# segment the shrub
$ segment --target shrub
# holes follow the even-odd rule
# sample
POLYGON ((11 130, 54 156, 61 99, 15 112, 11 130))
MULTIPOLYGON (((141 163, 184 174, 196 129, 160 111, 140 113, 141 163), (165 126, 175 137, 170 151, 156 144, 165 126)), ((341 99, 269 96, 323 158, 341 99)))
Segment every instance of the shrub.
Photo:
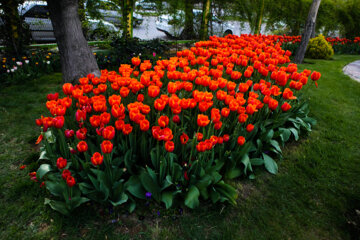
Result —
POLYGON ((117 65, 119 62, 124 63, 131 63, 131 58, 139 55, 141 59, 147 59, 153 62, 159 58, 155 57, 159 55, 164 55, 169 49, 169 43, 165 42, 158 39, 150 40, 141 40, 137 38, 127 39, 121 37, 117 37, 112 39, 110 54, 112 58, 116 59, 117 65))
POLYGON ((89 75, 79 80, 80 84, 74 86, 68 82, 62 86, 65 97, 59 97, 59 93, 48 94, 46 106, 52 115, 37 119, 36 124, 42 127, 37 143, 43 143, 39 160, 41 164, 37 172, 31 173, 32 180, 42 180, 53 197, 44 202, 63 214, 69 214, 73 209, 90 200, 104 204, 121 205, 133 212, 139 200, 163 203, 166 208, 182 205, 192 208, 198 207, 200 199, 216 202, 229 202, 236 205, 236 190, 226 182, 231 179, 247 176, 253 178, 253 168, 263 166, 271 173, 276 174, 278 166, 272 157, 281 156, 281 146, 290 139, 298 140, 301 129, 309 132, 315 121, 308 117, 307 105, 295 96, 308 82, 309 75, 316 85, 321 73, 305 70, 299 73, 296 64, 289 64, 289 53, 282 50, 275 39, 265 36, 236 36, 230 35, 224 38, 211 37, 209 41, 199 42, 192 49, 177 52, 177 56, 166 60, 157 60, 155 67, 148 60, 142 61, 138 57, 131 58, 132 65, 122 64, 118 72, 102 70, 100 78, 89 75))
POLYGON ((325 37, 321 34, 319 36, 314 38, 310 39, 307 49, 306 53, 306 57, 316 59, 329 59, 333 56, 334 52, 334 51, 331 45, 326 41, 325 37))

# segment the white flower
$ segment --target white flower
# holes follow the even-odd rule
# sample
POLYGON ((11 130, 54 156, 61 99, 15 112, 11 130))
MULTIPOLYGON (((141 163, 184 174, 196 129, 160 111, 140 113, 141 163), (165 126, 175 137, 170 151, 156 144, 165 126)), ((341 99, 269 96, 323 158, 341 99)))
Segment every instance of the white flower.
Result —
POLYGON ((10 73, 10 70, 8 68, 7 73, 10 73))
POLYGON ((22 66, 23 63, 18 61, 18 62, 15 63, 19 66, 22 66))
POLYGON ((50 61, 45 62, 49 65, 50 63, 50 61))
POLYGON ((25 60, 25 63, 28 64, 29 62, 29 60, 25 60))
POLYGON ((16 70, 12 69, 11 68, 11 72, 14 72, 16 70))

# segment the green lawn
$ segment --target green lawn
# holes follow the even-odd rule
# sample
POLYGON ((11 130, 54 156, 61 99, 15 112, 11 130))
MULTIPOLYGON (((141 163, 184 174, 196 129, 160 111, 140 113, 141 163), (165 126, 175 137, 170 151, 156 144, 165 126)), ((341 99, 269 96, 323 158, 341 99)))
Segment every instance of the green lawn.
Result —
POLYGON ((302 137, 300 142, 290 143, 284 150, 284 159, 279 162, 279 174, 275 176, 267 174, 263 169, 256 169, 256 180, 243 180, 236 182, 239 192, 238 206, 234 207, 226 204, 213 206, 205 203, 195 211, 184 210, 182 215, 178 215, 178 210, 166 211, 156 206, 140 209, 129 217, 120 210, 110 215, 108 209, 93 205, 84 206, 77 210, 72 218, 65 218, 42 204, 47 192, 30 181, 27 172, 18 170, 20 164, 31 164, 38 156, 33 144, 39 132, 33 120, 45 112, 45 102, 46 94, 60 89, 61 74, 48 75, 21 85, 14 85, 0 90, 0 161, 3 165, 0 169, 0 239, 105 239, 188 239, 358 239, 353 228, 347 221, 356 221, 355 209, 360 209, 360 84, 342 74, 342 67, 351 61, 360 60, 360 56, 336 55, 332 61, 312 60, 298 67, 320 71, 322 75, 318 89, 312 88, 305 94, 309 99, 312 117, 316 118, 318 123, 310 135, 302 137), (113 218, 120 220, 112 223, 113 218), (160 217, 155 213, 160 210, 160 217))

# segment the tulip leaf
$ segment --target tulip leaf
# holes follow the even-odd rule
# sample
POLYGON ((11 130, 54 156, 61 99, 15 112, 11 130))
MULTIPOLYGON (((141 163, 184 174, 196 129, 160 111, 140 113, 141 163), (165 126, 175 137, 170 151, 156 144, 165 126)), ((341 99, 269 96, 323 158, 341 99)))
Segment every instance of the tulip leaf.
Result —
POLYGON ((148 172, 144 171, 140 174, 140 179, 142 184, 146 191, 150 192, 154 198, 156 200, 160 200, 160 188, 156 182, 154 180, 149 174, 148 172))
POLYGON ((270 140, 270 144, 280 153, 282 152, 278 142, 275 140, 270 140))
POLYGON ((114 206, 118 206, 126 202, 127 202, 128 198, 127 194, 123 193, 122 194, 119 200, 115 202, 114 202, 110 200, 111 204, 114 206))
POLYGON ((198 189, 195 185, 192 185, 189 189, 189 190, 185 198, 185 205, 190 208, 192 209, 198 207, 199 205, 199 199, 200 193, 198 189))
POLYGON ((46 181, 45 185, 46 187, 50 192, 52 194, 55 196, 62 197, 63 195, 66 191, 66 187, 62 182, 46 181))
POLYGON ((296 141, 299 139, 298 130, 294 128, 289 128, 289 129, 292 133, 293 134, 296 141))
POLYGON ((263 153, 264 163, 265 167, 270 173, 275 174, 278 172, 278 167, 276 162, 269 156, 267 154, 263 153))
POLYGON ((49 164, 41 164, 36 174, 38 179, 42 179, 44 175, 45 176, 48 173, 54 170, 54 168, 49 164))
POLYGON ((76 208, 82 204, 89 201, 89 199, 84 197, 74 197, 72 199, 71 197, 70 203, 71 205, 71 209, 75 209, 76 208))
POLYGON ((70 212, 67 208, 65 203, 60 201, 51 200, 47 198, 45 198, 44 204, 47 205, 49 205, 52 209, 57 211, 64 215, 68 216, 70 213, 70 212))
POLYGON ((138 176, 134 175, 129 178, 129 179, 125 184, 125 186, 126 190, 132 194, 134 196, 141 199, 145 199, 145 193, 146 193, 144 189, 141 184, 141 182, 138 176))
POLYGON ((166 209, 168 209, 172 206, 173 200, 174 197, 172 192, 168 191, 167 192, 163 192, 161 196, 161 201, 165 203, 166 209))
POLYGON ((264 164, 264 159, 260 158, 254 158, 250 159, 251 164, 255 166, 259 166, 264 164))

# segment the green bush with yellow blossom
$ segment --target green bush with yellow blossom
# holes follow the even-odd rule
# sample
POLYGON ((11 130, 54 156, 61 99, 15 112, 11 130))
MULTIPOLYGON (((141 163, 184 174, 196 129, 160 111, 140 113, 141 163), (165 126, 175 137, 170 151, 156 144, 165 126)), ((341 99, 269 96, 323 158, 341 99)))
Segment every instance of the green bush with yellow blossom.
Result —
POLYGON ((307 49, 306 53, 306 57, 316 59, 329 59, 333 56, 334 52, 334 51, 330 43, 327 42, 325 38, 321 33, 320 35, 314 38, 310 39, 307 49))

